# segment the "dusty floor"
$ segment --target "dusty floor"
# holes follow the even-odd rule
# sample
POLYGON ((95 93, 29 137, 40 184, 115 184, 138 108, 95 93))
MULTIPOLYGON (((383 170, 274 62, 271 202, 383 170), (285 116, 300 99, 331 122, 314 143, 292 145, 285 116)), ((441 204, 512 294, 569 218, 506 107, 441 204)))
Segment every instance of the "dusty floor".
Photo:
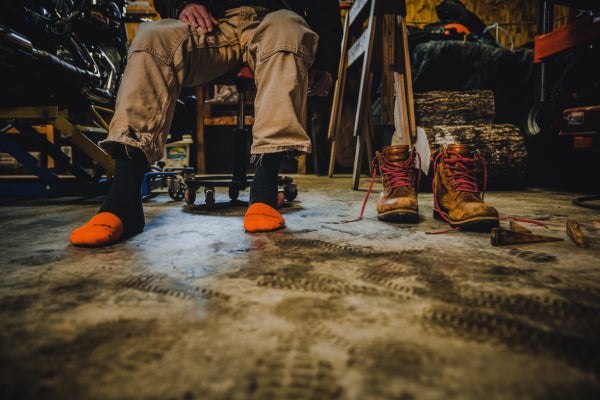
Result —
MULTIPOLYGON (((363 178, 360 191, 349 191, 350 177, 299 176, 299 199, 283 210, 288 228, 268 234, 245 234, 242 228, 243 206, 209 211, 202 205, 190 206, 161 194, 145 204, 147 226, 142 235, 104 249, 81 249, 68 244, 68 234, 97 211, 101 199, 1 200, 0 367, 0 399, 556 399, 600 399, 600 233, 600 212, 572 205, 575 194, 536 189, 487 193, 486 201, 497 207, 501 215, 546 221, 550 228, 529 226, 535 232, 565 238, 561 242, 491 247, 489 234, 459 232, 429 236, 426 232, 447 228, 445 224, 432 218, 432 193, 419 194, 421 222, 415 225, 394 225, 376 221, 376 195, 372 195, 363 221, 347 224, 339 221, 358 216, 368 182, 363 178), (578 249, 565 233, 566 219, 577 219, 590 240, 591 249, 578 249)), ((227 194, 217 192, 217 201, 227 201, 227 194)))

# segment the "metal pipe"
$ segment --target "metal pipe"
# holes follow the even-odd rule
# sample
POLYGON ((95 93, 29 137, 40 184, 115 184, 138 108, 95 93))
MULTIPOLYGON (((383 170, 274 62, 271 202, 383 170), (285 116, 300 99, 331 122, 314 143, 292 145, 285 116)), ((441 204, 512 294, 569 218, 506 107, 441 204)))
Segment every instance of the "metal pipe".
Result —
POLYGON ((76 75, 81 78, 95 78, 99 75, 90 72, 68 63, 56 56, 33 46, 31 42, 24 36, 13 31, 0 31, 0 37, 1 37, 16 45, 21 52, 27 56, 33 58, 37 61, 46 62, 67 72, 76 75))
POLYGON ((240 129, 245 129, 245 103, 246 97, 245 99, 246 92, 244 91, 239 91, 238 94, 238 107, 237 124, 237 128, 240 129))
MULTIPOLYGON (((7 40, 11 43, 16 46, 20 53, 37 61, 40 61, 69 74, 84 82, 90 82, 95 85, 101 83, 101 76, 99 67, 80 41, 73 35, 71 41, 79 56, 84 59, 92 71, 84 69, 69 63, 54 55, 38 48, 34 47, 30 40, 26 37, 16 32, 4 27, 0 27, 0 38, 7 40)), ((101 55, 108 63, 110 73, 104 88, 100 88, 92 86, 83 88, 82 92, 91 99, 105 103, 109 102, 113 99, 116 83, 114 79, 117 73, 116 69, 104 52, 100 50, 101 55)))
MULTIPOLYGON (((553 30, 554 20, 554 7, 553 0, 538 0, 537 27, 537 31, 538 35, 549 33, 553 30)), ((536 103, 543 103, 548 100, 547 77, 547 67, 543 61, 539 66, 536 93, 536 103)))

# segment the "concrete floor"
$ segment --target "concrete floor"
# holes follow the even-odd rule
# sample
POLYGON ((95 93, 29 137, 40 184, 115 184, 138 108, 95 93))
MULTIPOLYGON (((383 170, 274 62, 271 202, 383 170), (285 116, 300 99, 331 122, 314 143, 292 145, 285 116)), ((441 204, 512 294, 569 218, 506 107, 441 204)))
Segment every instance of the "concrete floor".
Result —
MULTIPOLYGON (((491 247, 489 234, 458 232, 428 236, 427 232, 445 229, 447 225, 432 218, 432 193, 419 194, 421 222, 414 225, 386 224, 375 219, 376 192, 372 195, 363 221, 345 224, 340 221, 358 216, 369 182, 363 178, 360 191, 349 191, 350 177, 298 176, 299 198, 283 210, 288 228, 274 233, 246 234, 242 228, 244 206, 208 211, 203 205, 189 206, 161 194, 145 204, 147 226, 143 233, 127 241, 102 249, 75 248, 68 243, 68 234, 94 214, 101 199, 0 200, 1 241, 0 322, 0 399, 542 399, 600 399, 600 221, 600 212, 572 205, 571 200, 579 194, 533 189, 487 193, 486 200, 502 214, 544 221, 549 227, 528 226, 535 232, 565 238, 561 242, 491 247), (566 219, 577 219, 590 240, 591 249, 579 249, 565 234, 566 219)), ((217 192, 217 201, 228 201, 227 194, 217 192)))

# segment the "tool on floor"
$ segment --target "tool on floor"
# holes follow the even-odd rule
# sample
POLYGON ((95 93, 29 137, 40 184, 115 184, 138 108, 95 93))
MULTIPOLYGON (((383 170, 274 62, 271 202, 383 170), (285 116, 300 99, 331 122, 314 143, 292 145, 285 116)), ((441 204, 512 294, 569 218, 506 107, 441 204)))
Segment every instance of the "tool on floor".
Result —
POLYGON ((562 241, 564 239, 560 238, 517 231, 508 230, 501 228, 493 228, 491 232, 491 244, 495 246, 499 246, 519 244, 546 242, 562 241))
POLYGON ((579 225, 577 221, 573 220, 568 220, 566 224, 566 230, 567 234, 579 248, 589 248, 589 244, 579 225))
POLYGON ((510 230, 514 232, 518 232, 526 234, 530 234, 532 233, 531 230, 528 229, 522 225, 513 220, 510 220, 510 230))

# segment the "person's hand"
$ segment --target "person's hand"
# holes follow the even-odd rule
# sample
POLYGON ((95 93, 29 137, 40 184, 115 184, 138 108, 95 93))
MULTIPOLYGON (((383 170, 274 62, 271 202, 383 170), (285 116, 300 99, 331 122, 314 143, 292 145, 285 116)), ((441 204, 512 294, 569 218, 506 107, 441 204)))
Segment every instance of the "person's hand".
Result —
POLYGON ((309 71, 308 93, 307 91, 308 96, 328 96, 333 83, 333 79, 331 74, 327 71, 324 70, 313 69, 309 71))
POLYGON ((206 8, 205 6, 198 4, 189 4, 182 9, 179 16, 179 20, 183 22, 191 25, 197 28, 199 27, 204 33, 211 32, 215 26, 219 24, 219 23, 206 8))

